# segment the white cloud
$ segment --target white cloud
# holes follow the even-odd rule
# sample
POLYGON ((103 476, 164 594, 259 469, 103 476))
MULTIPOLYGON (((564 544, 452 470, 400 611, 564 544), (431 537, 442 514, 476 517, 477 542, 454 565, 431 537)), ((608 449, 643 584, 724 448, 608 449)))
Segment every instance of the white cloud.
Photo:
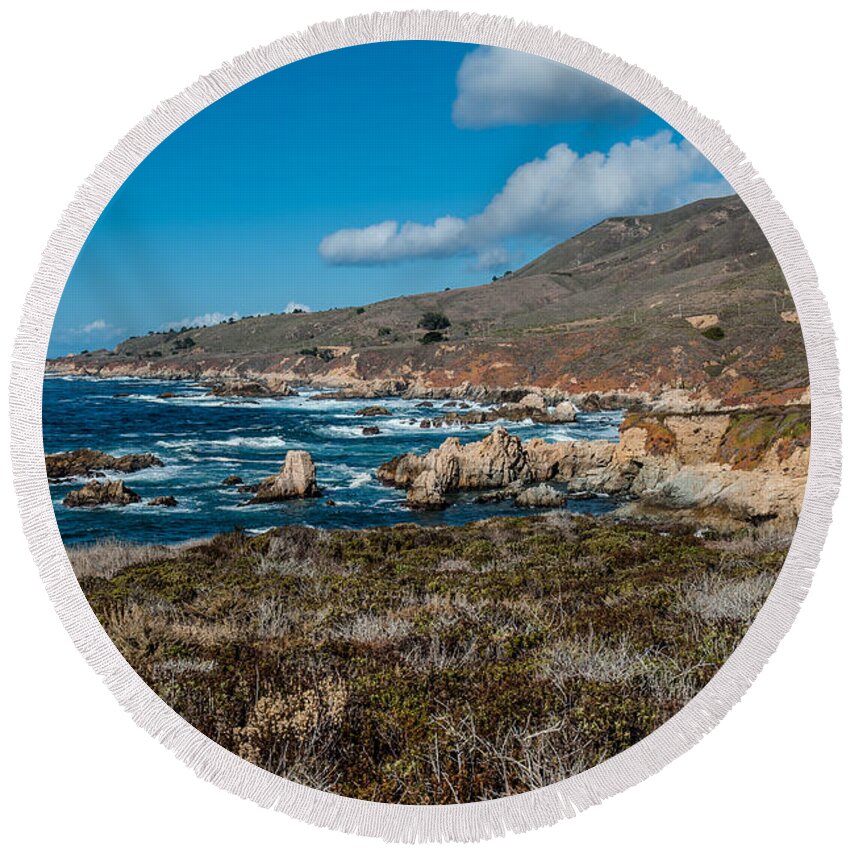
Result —
POLYGON ((290 301, 286 306, 284 313, 289 314, 293 313, 297 311, 307 313, 312 312, 310 307, 307 305, 292 301, 290 301))
POLYGON ((213 326, 232 319, 237 320, 241 318, 239 313, 224 314, 220 312, 213 312, 191 317, 185 317, 179 321, 175 321, 164 324, 160 327, 160 331, 178 330, 182 327, 200 327, 213 326))
POLYGON ((455 124, 462 128, 478 129, 507 125, 520 125, 589 120, 614 116, 621 120, 637 113, 641 106, 630 97, 591 76, 563 64, 518 51, 493 47, 481 47, 466 55, 457 73, 457 94, 452 113, 455 124))
POLYGON ((613 145, 608 152, 590 152, 581 157, 566 144, 555 145, 542 157, 519 166, 481 212, 464 219, 451 216, 442 217, 429 224, 389 221, 358 229, 341 229, 320 240, 319 254, 330 264, 384 264, 420 257, 439 258, 462 254, 477 256, 479 265, 496 265, 507 256, 503 241, 512 237, 533 236, 563 240, 609 216, 645 214, 666 210, 702 198, 729 194, 732 190, 695 148, 686 141, 674 142, 670 131, 662 131, 651 137, 613 145))
POLYGON ((69 328, 59 332, 57 338, 64 338, 89 337, 93 336, 98 339, 103 340, 120 335, 124 333, 124 329, 110 324, 105 319, 95 319, 82 326, 74 328, 69 328))
POLYGON ((83 326, 80 330, 81 333, 86 334, 96 331, 105 331, 109 326, 104 319, 97 319, 83 326))

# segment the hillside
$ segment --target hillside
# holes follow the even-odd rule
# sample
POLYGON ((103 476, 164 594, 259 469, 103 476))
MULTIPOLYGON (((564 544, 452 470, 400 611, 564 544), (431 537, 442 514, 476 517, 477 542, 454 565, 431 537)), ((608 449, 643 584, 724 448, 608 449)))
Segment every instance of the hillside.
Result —
POLYGON ((512 274, 485 285, 391 299, 368 305, 314 313, 266 315, 209 327, 130 338, 109 351, 93 352, 48 362, 53 371, 101 374, 153 374, 169 377, 211 377, 219 374, 268 375, 285 381, 351 388, 361 392, 448 391, 463 384, 478 388, 538 387, 566 394, 623 391, 657 394, 674 387, 732 404, 747 400, 774 403, 799 398, 808 384, 804 346, 790 295, 771 248, 741 200, 735 196, 701 201, 658 215, 610 218, 556 246, 512 274), (442 314, 451 322, 440 341, 423 345, 420 320, 427 311, 442 314))

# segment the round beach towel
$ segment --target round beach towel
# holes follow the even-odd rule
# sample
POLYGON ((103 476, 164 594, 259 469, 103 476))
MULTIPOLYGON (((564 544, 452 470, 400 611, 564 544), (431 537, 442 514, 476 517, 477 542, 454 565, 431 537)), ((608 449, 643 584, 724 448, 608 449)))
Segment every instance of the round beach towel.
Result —
POLYGON ((646 777, 692 745, 738 700, 790 624, 810 581, 837 485, 837 371, 828 315, 800 240, 769 191, 721 130, 642 72, 569 37, 495 18, 423 12, 380 15, 323 25, 241 56, 169 100, 130 132, 81 189, 47 247, 18 338, 12 391, 15 471, 27 534, 53 600, 74 641, 136 720, 207 779, 246 798, 316 823, 397 840, 472 839, 539 826, 572 814, 646 777))

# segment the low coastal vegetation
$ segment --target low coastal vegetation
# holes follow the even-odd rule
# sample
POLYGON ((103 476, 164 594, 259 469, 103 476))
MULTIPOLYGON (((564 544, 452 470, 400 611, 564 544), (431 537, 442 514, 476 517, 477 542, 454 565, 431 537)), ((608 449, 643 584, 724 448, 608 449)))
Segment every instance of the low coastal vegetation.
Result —
POLYGON ((95 613, 120 651, 156 692, 191 724, 215 741, 269 771, 312 786, 363 799, 411 804, 484 800, 540 787, 593 766, 640 740, 680 709, 714 674, 736 646, 767 595, 786 555, 793 524, 750 528, 727 534, 686 526, 592 519, 559 511, 538 516, 493 519, 456 528, 409 525, 354 531, 329 531, 291 525, 252 537, 238 531, 178 547, 132 545, 110 541, 68 550, 70 558, 95 613))

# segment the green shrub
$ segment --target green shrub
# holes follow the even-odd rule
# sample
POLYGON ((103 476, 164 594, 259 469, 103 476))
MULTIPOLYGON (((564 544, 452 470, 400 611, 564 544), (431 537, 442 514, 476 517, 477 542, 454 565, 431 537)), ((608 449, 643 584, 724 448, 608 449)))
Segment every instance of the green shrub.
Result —
POLYGON ((426 311, 418 323, 417 327, 430 331, 437 331, 445 329, 451 326, 450 320, 442 313, 434 311, 426 311))
POLYGON ((440 331, 429 331, 420 338, 420 343, 425 344, 430 344, 443 341, 445 337, 440 331))
POLYGON ((719 341, 725 337, 725 332, 720 326, 716 325, 705 329, 701 332, 704 337, 713 341, 719 341))

